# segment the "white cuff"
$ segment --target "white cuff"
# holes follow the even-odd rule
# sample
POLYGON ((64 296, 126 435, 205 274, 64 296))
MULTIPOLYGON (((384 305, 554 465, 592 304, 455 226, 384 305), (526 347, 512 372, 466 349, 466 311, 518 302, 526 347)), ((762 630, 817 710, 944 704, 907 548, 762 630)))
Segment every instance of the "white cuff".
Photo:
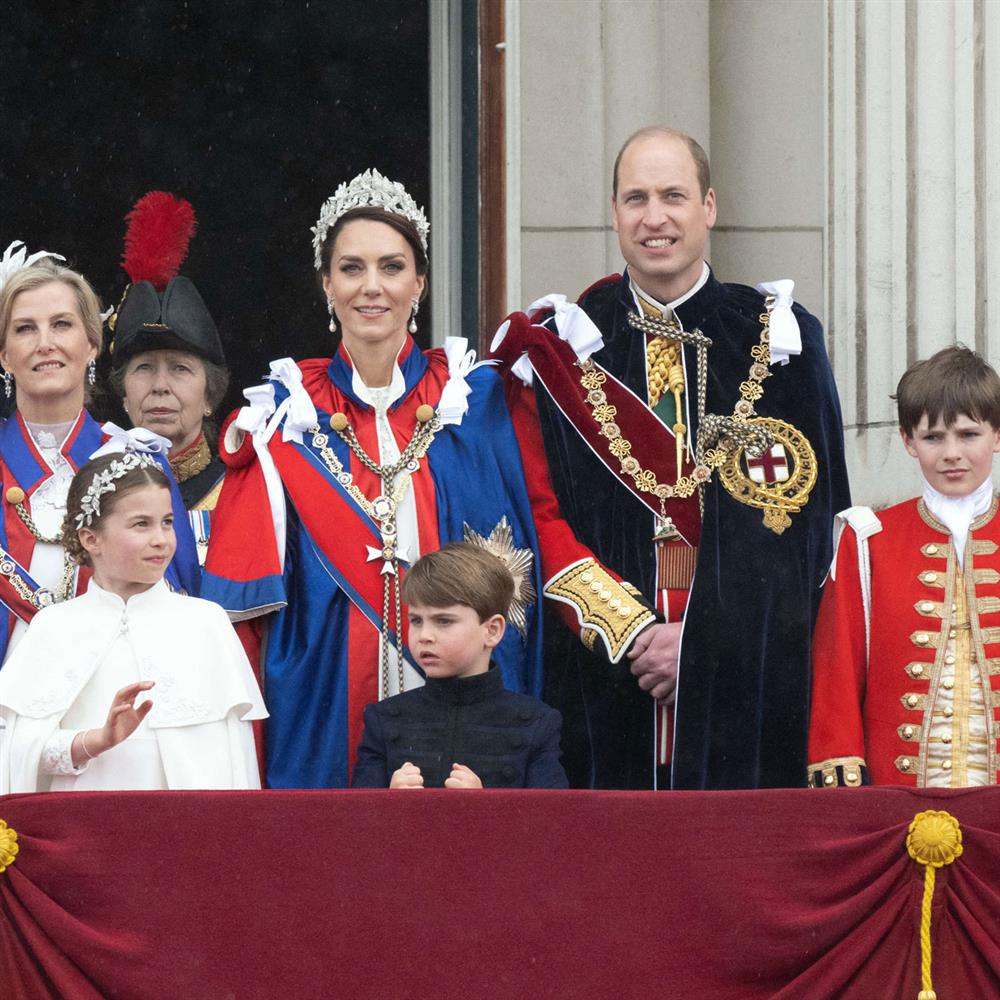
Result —
POLYGON ((72 743, 78 731, 63 729, 56 729, 43 748, 41 756, 40 767, 42 773, 56 775, 78 775, 84 772, 89 764, 89 760, 82 764, 80 768, 74 768, 72 760, 72 743))

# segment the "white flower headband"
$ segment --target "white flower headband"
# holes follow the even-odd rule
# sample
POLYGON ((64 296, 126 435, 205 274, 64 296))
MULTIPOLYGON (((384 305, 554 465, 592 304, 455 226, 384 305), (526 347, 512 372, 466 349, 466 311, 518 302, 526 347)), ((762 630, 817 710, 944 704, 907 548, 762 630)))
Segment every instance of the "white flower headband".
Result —
POLYGON ((17 271, 33 264, 40 259, 49 258, 65 262, 65 258, 58 254, 47 251, 38 251, 29 255, 23 241, 15 240, 7 248, 0 260, 0 289, 2 289, 8 279, 17 271))
POLYGON ((76 516, 75 521, 77 530, 91 525, 95 517, 100 517, 100 499, 104 494, 116 491, 116 481, 135 469, 160 467, 155 458, 145 453, 125 452, 122 457, 111 462, 107 468, 95 474, 89 487, 81 500, 80 511, 76 516))
POLYGON ((369 169, 349 182, 341 183, 334 195, 323 204, 316 226, 312 228, 315 263, 317 271, 322 267, 321 255, 322 245, 329 231, 346 212, 359 207, 377 207, 406 218, 415 226, 423 249, 426 255, 429 230, 429 223, 423 211, 407 192, 401 183, 391 181, 374 169, 369 169))

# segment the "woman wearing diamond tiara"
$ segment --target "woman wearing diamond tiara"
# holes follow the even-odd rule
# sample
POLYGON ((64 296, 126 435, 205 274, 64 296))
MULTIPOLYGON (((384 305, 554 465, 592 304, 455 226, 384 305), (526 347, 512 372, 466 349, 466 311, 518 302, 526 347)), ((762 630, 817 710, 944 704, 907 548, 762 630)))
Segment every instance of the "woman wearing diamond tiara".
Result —
MULTIPOLYGON (((0 598, 7 616, 0 623, 0 657, 6 656, 22 636, 32 616, 45 604, 68 599, 85 588, 86 578, 66 554, 59 538, 69 484, 75 471, 103 444, 105 434, 83 406, 95 379, 95 360, 102 347, 102 324, 99 301, 89 283, 80 274, 58 263, 62 258, 44 251, 28 256, 22 244, 13 243, 0 261, 0 362, 5 396, 15 399, 15 413, 0 425, 0 456, 2 484, 0 499, 0 598)), ((170 567, 171 584, 189 590, 198 583, 193 537, 186 533, 180 560, 170 567)))
POLYGON ((91 566, 94 576, 85 595, 40 611, 0 675, 0 712, 7 734, 0 756, 0 792, 199 788, 242 789, 260 787, 251 721, 266 716, 259 689, 242 648, 224 612, 213 603, 171 592, 162 578, 175 549, 170 483, 152 455, 126 451, 88 461, 71 481, 62 535, 65 547, 77 562, 91 566))
POLYGON ((497 376, 490 367, 477 366, 464 338, 448 338, 443 347, 422 352, 412 339, 427 283, 427 219, 404 188, 371 169, 342 185, 323 205, 314 233, 314 258, 331 315, 330 328, 341 335, 334 357, 294 363, 288 358, 273 362, 267 384, 245 391, 249 402, 225 428, 221 453, 229 468, 217 509, 202 592, 228 609, 254 654, 262 650, 260 667, 271 713, 265 736, 266 775, 270 787, 347 787, 366 705, 424 682, 406 647, 406 615, 399 596, 399 578, 419 555, 464 536, 504 556, 519 582, 510 630, 495 655, 507 687, 537 695, 540 684, 540 635, 535 596, 539 587, 534 530, 519 454, 497 376))

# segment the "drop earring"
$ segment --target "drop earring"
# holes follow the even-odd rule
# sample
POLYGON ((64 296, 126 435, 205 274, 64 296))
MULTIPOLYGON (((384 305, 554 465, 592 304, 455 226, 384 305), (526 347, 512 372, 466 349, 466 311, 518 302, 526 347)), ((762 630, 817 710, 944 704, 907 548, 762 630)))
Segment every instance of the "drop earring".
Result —
POLYGON ((415 335, 418 329, 416 319, 419 309, 419 300, 415 298, 412 301, 412 314, 408 326, 408 330, 411 335, 415 335))
POLYGON ((329 297, 327 301, 328 307, 328 312, 330 317, 329 330, 332 334, 336 332, 336 322, 334 309, 335 303, 334 298, 329 297))
POLYGON ((94 386, 96 382, 96 363, 93 358, 88 362, 87 369, 87 382, 89 386, 94 386))
POLYGON ((4 390, 5 397, 9 400, 13 394, 13 382, 14 382, 12 374, 8 370, 4 370, 3 376, 4 390))

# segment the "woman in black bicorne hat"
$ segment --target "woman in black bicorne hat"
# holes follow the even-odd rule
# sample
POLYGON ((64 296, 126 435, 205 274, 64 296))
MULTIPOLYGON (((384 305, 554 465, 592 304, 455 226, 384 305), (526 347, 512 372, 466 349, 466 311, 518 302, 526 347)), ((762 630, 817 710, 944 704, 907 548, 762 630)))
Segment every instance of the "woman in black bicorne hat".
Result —
POLYGON ((171 441, 169 459, 187 508, 203 563, 209 535, 209 518, 217 500, 225 470, 209 443, 216 437, 209 419, 224 396, 230 379, 217 327, 194 283, 178 273, 197 223, 190 203, 165 192, 151 192, 139 200, 129 214, 122 265, 132 281, 109 324, 112 334, 109 382, 114 395, 120 399, 132 424, 158 433, 171 441))

